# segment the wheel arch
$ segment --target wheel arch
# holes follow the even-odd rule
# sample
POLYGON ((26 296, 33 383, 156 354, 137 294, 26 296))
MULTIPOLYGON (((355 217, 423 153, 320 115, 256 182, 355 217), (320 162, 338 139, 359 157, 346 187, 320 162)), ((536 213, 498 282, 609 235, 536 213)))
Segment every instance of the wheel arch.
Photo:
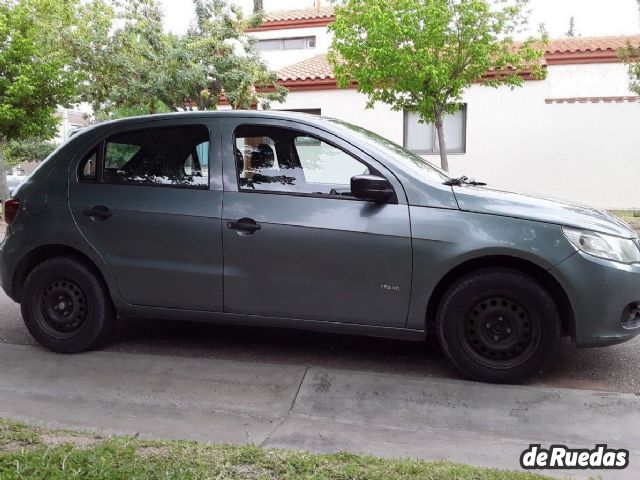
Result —
POLYGON ((76 248, 62 244, 48 244, 39 246, 33 249, 23 257, 16 267, 13 278, 12 287, 13 298, 19 302, 20 298, 21 290, 28 275, 39 264, 49 259, 61 256, 71 256, 78 259, 95 273, 105 286, 110 293, 111 289, 102 271, 91 258, 76 248))
POLYGON ((504 255, 491 255, 468 260, 456 266, 443 276, 430 295, 426 310, 425 325, 427 337, 435 334, 435 322, 437 309, 446 291, 453 283, 466 274, 485 268, 492 268, 499 267, 511 269, 528 275, 541 283, 551 295, 559 310, 561 318, 563 332, 575 340, 575 322, 574 313, 568 295, 562 286, 547 270, 531 261, 516 257, 504 255))

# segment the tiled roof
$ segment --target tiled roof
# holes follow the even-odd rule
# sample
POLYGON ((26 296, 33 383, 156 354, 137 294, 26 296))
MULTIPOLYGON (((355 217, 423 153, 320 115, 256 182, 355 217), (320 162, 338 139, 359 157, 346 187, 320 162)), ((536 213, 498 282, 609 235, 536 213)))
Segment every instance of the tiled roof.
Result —
MULTIPOLYGON (((640 35, 635 36, 601 37, 580 37, 551 40, 547 46, 545 58, 542 64, 594 63, 601 62, 619 62, 618 51, 629 43, 640 46, 640 35)), ((310 58, 283 68, 277 73, 280 82, 294 82, 336 79, 329 64, 326 55, 319 54, 310 58)))
POLYGON ((577 37, 557 39, 550 40, 546 51, 553 54, 558 53, 575 53, 611 51, 617 51, 626 46, 628 41, 634 44, 640 45, 640 35, 632 36, 620 36, 598 37, 577 37))
POLYGON ((334 15, 334 6, 325 6, 320 8, 312 7, 300 9, 268 11, 264 13, 264 23, 275 22, 279 22, 297 20, 309 20, 321 18, 332 18, 334 15))
POLYGON ((313 80, 334 79, 335 77, 325 54, 319 54, 318 55, 294 64, 282 68, 278 73, 278 77, 280 81, 313 80))

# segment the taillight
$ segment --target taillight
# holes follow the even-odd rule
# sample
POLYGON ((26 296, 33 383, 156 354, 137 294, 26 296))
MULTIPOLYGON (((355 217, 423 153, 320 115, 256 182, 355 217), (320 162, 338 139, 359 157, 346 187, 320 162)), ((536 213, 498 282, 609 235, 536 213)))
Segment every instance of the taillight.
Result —
POLYGON ((3 206, 4 214, 4 220, 8 226, 9 225, 12 224, 20 208, 20 200, 15 198, 10 198, 5 201, 3 206))

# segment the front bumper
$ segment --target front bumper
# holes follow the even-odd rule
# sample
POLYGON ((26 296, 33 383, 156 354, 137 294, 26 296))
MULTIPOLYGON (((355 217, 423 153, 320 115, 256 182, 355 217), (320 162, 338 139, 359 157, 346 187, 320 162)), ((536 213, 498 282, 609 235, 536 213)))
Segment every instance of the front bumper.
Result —
POLYGON ((629 306, 640 304, 640 264, 627 265, 593 257, 582 252, 578 252, 549 271, 565 289, 573 310, 575 321, 575 340, 578 347, 591 347, 611 345, 624 342, 633 338, 640 333, 640 324, 623 323, 628 316, 629 306))

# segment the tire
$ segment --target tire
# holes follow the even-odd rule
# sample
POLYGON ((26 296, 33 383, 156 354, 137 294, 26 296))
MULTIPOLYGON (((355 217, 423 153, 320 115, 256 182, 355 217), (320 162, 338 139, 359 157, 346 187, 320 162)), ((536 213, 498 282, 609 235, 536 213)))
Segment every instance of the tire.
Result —
POLYGON ((38 343, 50 350, 60 353, 75 353, 97 347, 110 336, 115 320, 115 314, 109 294, 101 278, 79 258, 71 256, 61 256, 44 261, 33 269, 26 278, 21 293, 21 311, 27 329, 38 343))
POLYGON ((439 341, 446 355, 459 370, 470 379, 494 383, 519 383, 543 370, 555 357, 562 334, 561 321, 558 309, 550 294, 533 278, 520 272, 504 268, 489 268, 470 273, 457 281, 445 293, 438 308, 436 324, 439 341))

